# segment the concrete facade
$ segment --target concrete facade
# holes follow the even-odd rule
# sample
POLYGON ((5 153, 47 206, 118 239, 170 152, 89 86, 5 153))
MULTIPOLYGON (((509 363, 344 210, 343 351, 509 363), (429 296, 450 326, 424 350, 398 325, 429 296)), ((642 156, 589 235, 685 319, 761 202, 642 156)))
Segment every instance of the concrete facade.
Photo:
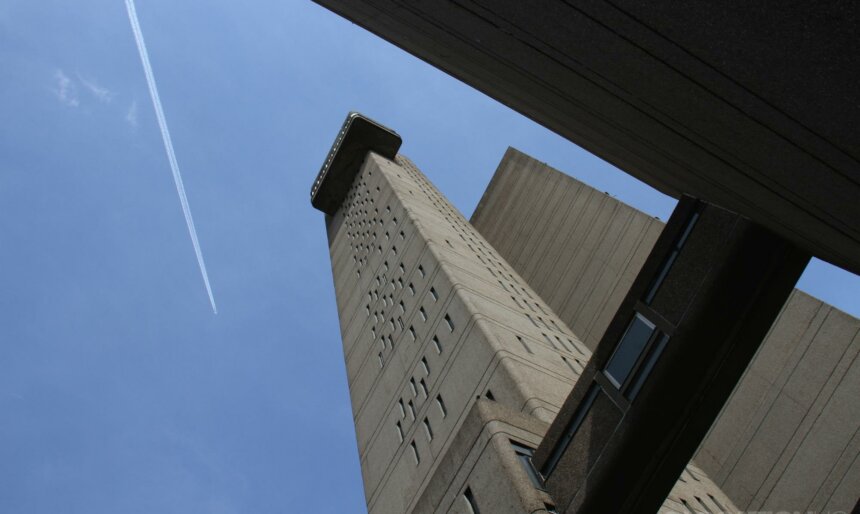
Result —
POLYGON ((741 214, 794 242, 809 253, 860 274, 860 140, 855 136, 860 119, 857 83, 860 71, 860 3, 835 0, 808 2, 752 2, 593 0, 454 0, 428 1, 376 0, 315 0, 322 5, 479 90, 676 199, 685 193, 741 214))
MULTIPOLYGON (((485 397, 545 424, 551 421, 589 356, 588 350, 563 324, 407 159, 399 155, 394 162, 372 153, 366 159, 342 207, 328 221, 332 266, 360 457, 369 512, 400 513, 414 510, 478 397, 485 397)), ((480 485, 467 481, 474 491, 478 498, 480 485)))
MULTIPOLYGON (((443 196, 406 157, 398 155, 391 160, 369 151, 335 212, 325 218, 351 400, 368 513, 444 512, 521 513, 553 512, 553 499, 532 479, 517 452, 535 449, 591 356, 591 352, 528 284, 443 196)), ((710 495, 731 508, 731 503, 701 471, 691 466, 678 483, 664 506, 664 512, 684 512, 676 506, 710 495)))
MULTIPOLYGON (((806 294, 795 290, 695 457, 695 463, 720 485, 737 506, 745 510, 852 511, 860 488, 860 404, 860 365, 856 359, 860 346, 860 321, 806 294)), ((472 223, 590 347, 594 349, 661 231, 664 224, 515 150, 509 149, 472 217, 472 223)))

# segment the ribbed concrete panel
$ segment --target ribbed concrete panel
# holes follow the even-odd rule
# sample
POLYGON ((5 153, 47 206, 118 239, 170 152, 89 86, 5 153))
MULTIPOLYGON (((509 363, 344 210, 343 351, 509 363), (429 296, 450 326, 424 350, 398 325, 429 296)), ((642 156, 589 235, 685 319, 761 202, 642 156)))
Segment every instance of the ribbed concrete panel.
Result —
MULTIPOLYGON (((795 290, 698 452, 694 460, 742 510, 852 511, 860 488, 860 396, 860 367, 857 357, 860 346, 860 321, 802 292, 795 290)), ((664 226, 661 222, 575 180, 515 150, 509 148, 471 219, 474 226, 509 261, 590 349, 595 347, 664 226)))
POLYGON ((498 250, 518 272, 570 325, 575 334, 593 350, 662 229, 662 223, 520 152, 510 147, 472 217, 472 223, 498 250))
MULTIPOLYGON (((328 221, 331 258, 358 447, 369 513, 410 513, 429 483, 477 398, 486 397, 540 423, 551 422, 591 354, 588 350, 527 284, 425 178, 409 160, 401 156, 392 161, 372 153, 367 156, 342 204, 328 221)), ((511 445, 499 443, 486 466, 513 483, 532 488, 532 502, 541 497, 523 473, 515 473, 498 463, 517 460, 511 445)), ((471 480, 475 491, 494 480, 471 480)))

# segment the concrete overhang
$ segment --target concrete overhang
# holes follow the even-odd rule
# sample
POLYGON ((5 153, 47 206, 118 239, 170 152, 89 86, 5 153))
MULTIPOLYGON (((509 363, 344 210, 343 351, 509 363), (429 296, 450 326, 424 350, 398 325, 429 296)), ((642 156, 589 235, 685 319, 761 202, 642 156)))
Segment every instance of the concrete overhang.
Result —
POLYGON ((334 216, 350 188, 368 152, 373 152, 389 159, 394 159, 402 143, 401 137, 394 131, 357 112, 349 112, 342 126, 311 189, 311 202, 314 208, 334 216))
POLYGON ((739 213, 775 231, 812 254, 860 274, 860 92, 860 3, 835 0, 796 3, 776 2, 649 1, 459 0, 406 2, 402 0, 314 0, 319 3, 503 103, 669 195, 689 194, 739 213))

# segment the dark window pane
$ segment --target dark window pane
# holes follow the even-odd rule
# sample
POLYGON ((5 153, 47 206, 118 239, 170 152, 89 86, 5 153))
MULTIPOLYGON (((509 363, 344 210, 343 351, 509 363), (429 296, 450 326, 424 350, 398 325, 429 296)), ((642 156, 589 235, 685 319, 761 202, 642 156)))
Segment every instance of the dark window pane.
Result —
POLYGON ((616 387, 621 388, 646 345, 655 330, 655 326, 642 316, 637 313, 621 340, 616 347, 615 351, 605 369, 606 375, 616 387))
POLYGON ((631 401, 635 398, 651 371, 667 343, 669 339, 668 335, 662 334, 657 342, 651 348, 648 355, 640 367, 630 385, 624 395, 631 401))

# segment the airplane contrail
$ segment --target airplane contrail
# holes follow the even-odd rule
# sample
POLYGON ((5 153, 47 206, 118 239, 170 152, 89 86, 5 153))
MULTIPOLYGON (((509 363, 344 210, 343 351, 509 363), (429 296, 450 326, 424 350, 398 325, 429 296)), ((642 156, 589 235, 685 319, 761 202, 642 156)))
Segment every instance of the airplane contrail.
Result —
POLYGON ((179 198, 196 256, 213 312, 217 314, 217 310, 194 224, 183 183, 157 89, 152 69, 134 4, 134 0, 125 0, 131 26, 140 56, 153 105, 179 198))

